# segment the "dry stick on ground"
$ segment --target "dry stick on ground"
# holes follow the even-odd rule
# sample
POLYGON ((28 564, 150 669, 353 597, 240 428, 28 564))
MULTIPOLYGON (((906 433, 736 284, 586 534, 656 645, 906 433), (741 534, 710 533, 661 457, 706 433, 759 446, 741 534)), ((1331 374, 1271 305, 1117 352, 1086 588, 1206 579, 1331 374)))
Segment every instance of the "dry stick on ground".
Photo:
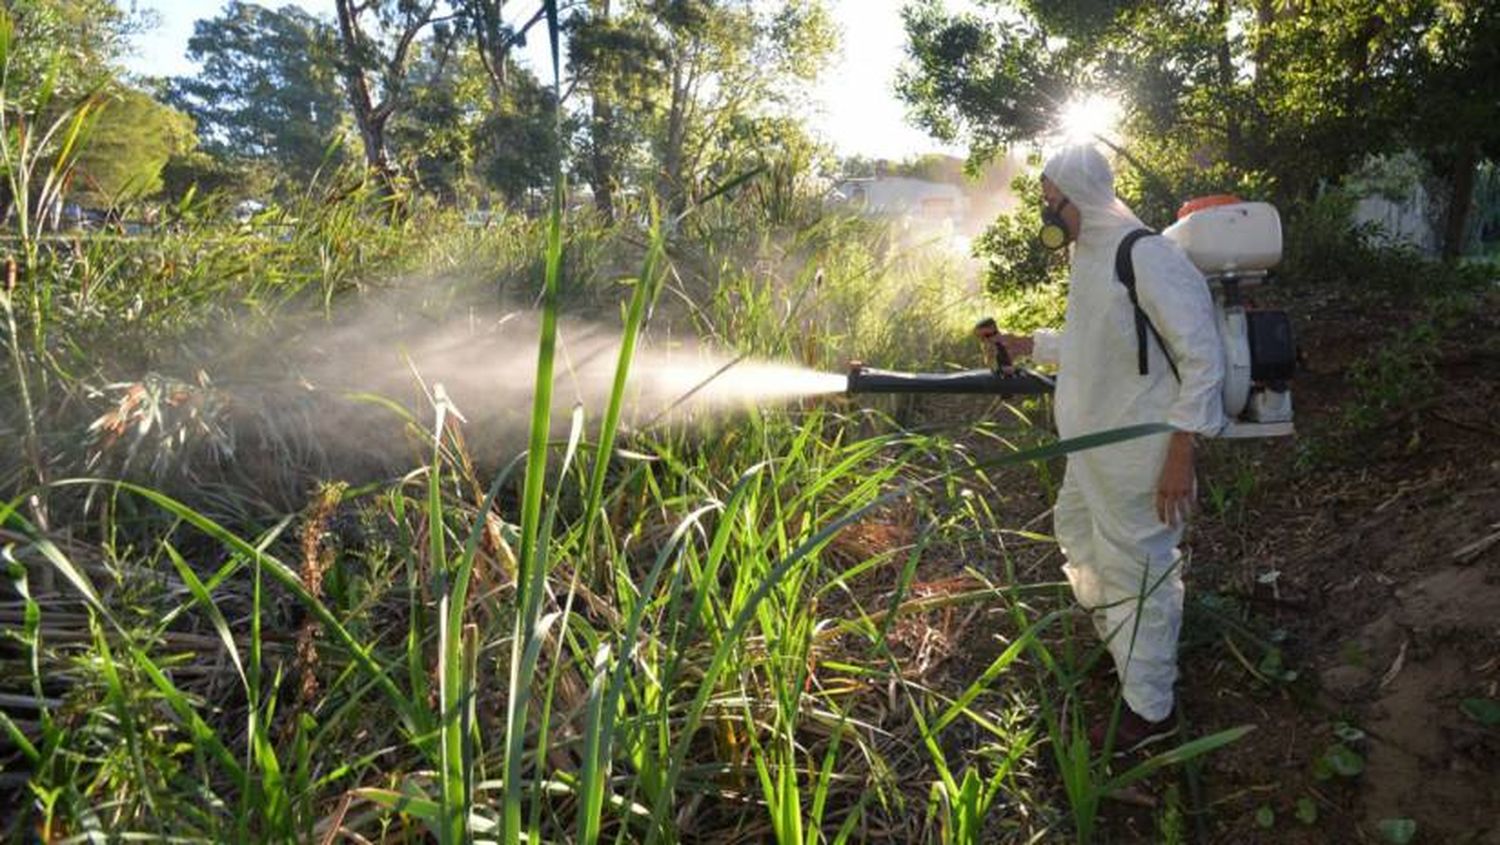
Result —
POLYGON ((1495 438, 1500 439, 1500 429, 1483 424, 1458 419, 1438 411, 1433 411, 1432 416, 1436 419, 1454 426, 1495 438))
MULTIPOLYGON (((1452 553, 1452 558, 1462 564, 1468 564, 1473 562, 1486 551, 1500 542, 1500 531, 1496 531, 1459 549, 1452 553)), ((1490 526, 1494 528, 1500 528, 1500 524, 1490 526)))
MULTIPOLYGON (((158 644, 165 649, 177 649, 201 652, 215 652, 223 650, 224 644, 220 637, 180 632, 166 632, 161 635, 158 644)), ((38 634, 46 640, 62 643, 87 643, 93 641, 93 633, 86 629, 56 628, 43 627, 38 634)), ((263 640, 262 647, 264 651, 274 651, 286 648, 284 644, 263 640)), ((118 633, 110 632, 105 634, 112 645, 125 642, 125 638, 118 633)), ((248 650, 250 644, 248 638, 236 638, 236 648, 248 650)), ((189 667, 171 667, 170 672, 186 671, 189 667)))
POLYGON ((0 692, 0 708, 14 708, 37 709, 38 705, 48 708, 56 708, 62 705, 62 699, 46 698, 38 699, 29 694, 21 695, 0 692))

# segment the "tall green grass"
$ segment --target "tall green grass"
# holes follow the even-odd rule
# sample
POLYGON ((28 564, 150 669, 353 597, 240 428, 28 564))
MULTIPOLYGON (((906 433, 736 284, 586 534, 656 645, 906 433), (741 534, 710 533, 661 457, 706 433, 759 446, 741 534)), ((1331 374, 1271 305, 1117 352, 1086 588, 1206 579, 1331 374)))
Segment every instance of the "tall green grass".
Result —
MULTIPOLYGON (((878 839, 880 829, 934 841, 989 841, 995 831, 1073 827, 1040 780, 1035 763, 1053 732, 1023 661, 1040 652, 1022 646, 954 691, 933 690, 908 675, 888 641, 894 627, 935 607, 904 592, 939 546, 999 556, 1000 518, 979 505, 994 493, 971 452, 955 449, 949 432, 910 432, 878 414, 830 406, 760 410, 697 432, 670 428, 621 435, 616 422, 630 360, 626 351, 603 427, 576 424, 568 443, 552 443, 543 418, 527 460, 481 479, 465 454, 460 422, 439 397, 428 415, 429 461, 402 480, 350 490, 341 506, 355 536, 327 540, 333 560, 322 596, 311 593, 287 558, 312 517, 289 517, 249 536, 209 516, 201 506, 136 484, 94 484, 104 517, 98 545, 60 547, 11 507, 4 518, 14 573, 58 571, 101 622, 86 640, 75 639, 67 604, 29 602, 32 684, 66 676, 37 724, 16 728, 31 791, 25 818, 72 833, 89 827, 208 841, 309 841, 342 826, 371 838, 424 834, 439 840, 700 841, 728 829, 757 830, 782 842, 878 839), (899 512, 925 527, 909 546, 869 549, 844 544, 843 532, 899 512), (316 629, 318 696, 304 700, 291 680, 305 669, 283 633, 308 616, 316 629), (993 749, 955 758, 952 737, 977 728, 993 749), (882 723, 871 711, 894 688, 908 716, 882 723), (561 457, 549 472, 531 455, 561 457), (982 495, 962 499, 958 487, 978 485, 982 495), (1014 813, 1015 800, 1034 802, 1024 818, 1014 813)), ((698 279, 670 263, 671 246, 656 235, 622 313, 627 338, 639 333, 656 285, 677 275, 683 295, 698 279)), ((1012 645, 1058 635, 1057 618, 1026 604, 1012 645)), ((1018 585, 1003 579, 959 600, 1004 603, 1018 585)), ((1040 432, 1008 432, 1013 461, 1057 456, 1024 451, 1040 432)), ((747 318, 767 330, 784 325, 783 312, 769 304, 747 318)), ((790 334, 767 352, 796 355, 800 338, 790 334)))
POLYGON ((836 369, 851 356, 917 368, 961 359, 974 307, 943 247, 898 242, 883 225, 780 202, 775 224, 734 184, 670 224, 605 229, 564 218, 560 179, 549 217, 471 231, 443 212, 392 219, 354 174, 338 173, 249 226, 226 223, 209 200, 190 199, 172 211, 173 227, 146 238, 40 242, 5 302, 12 378, 37 390, 30 404, 4 402, 5 421, 33 420, 42 473, 3 457, 0 548, 11 587, 0 606, 11 649, 0 654, 8 710, 0 710, 0 765, 14 813, 3 832, 52 840, 333 841, 348 834, 384 841, 719 841, 729 835, 803 845, 870 840, 978 842, 1093 833, 1101 796, 1236 737, 1208 736, 1123 773, 1079 742, 1081 658, 1053 583, 1023 583, 1005 540, 1047 541, 992 508, 1007 490, 1070 451, 1148 432, 1131 430, 1059 445, 1039 428, 981 422, 913 429, 836 399, 749 410, 731 418, 629 431, 623 422, 637 343, 690 332, 731 350, 836 369), (283 446, 276 475, 214 474, 236 432, 173 417, 173 396, 213 390, 228 404, 246 400, 189 373, 237 363, 214 357, 204 333, 338 319, 342 308, 394 279, 443 299, 463 286, 538 305, 541 325, 527 451, 504 464, 487 466, 467 449, 464 420, 435 385, 427 408, 396 408, 420 435, 423 455, 390 476, 330 493, 297 460, 314 446, 272 413, 255 418, 283 446), (617 325, 624 339, 601 420, 574 415, 565 440, 555 441, 550 396, 558 315, 569 310, 617 325), (902 637, 909 628, 938 632, 947 610, 987 605, 1005 611, 989 628, 999 651, 956 678, 920 674, 902 637), (107 384, 142 385, 153 400, 116 419, 120 392, 107 384), (119 440, 84 448, 100 419, 121 423, 119 440), (966 587, 930 595, 917 588, 958 573, 966 587), (37 520, 38 492, 50 494, 52 526, 37 520))
MULTIPOLYGON (((354 634, 348 625, 265 547, 284 526, 256 542, 239 539, 186 506, 144 488, 119 488, 153 503, 232 553, 231 561, 204 578, 164 539, 161 547, 188 594, 158 625, 130 625, 74 560, 35 533, 28 549, 49 559, 102 619, 89 661, 103 661, 108 720, 91 713, 84 724, 57 724, 33 751, 37 787, 58 792, 62 815, 72 825, 97 813, 89 797, 99 782, 58 767, 98 737, 120 736, 130 751, 129 767, 88 773, 141 786, 117 807, 116 830, 166 831, 189 837, 294 840, 325 834, 340 794, 396 812, 385 824, 418 824, 442 842, 503 834, 507 812, 533 836, 593 842, 607 830, 631 840, 679 841, 687 808, 722 816, 718 823, 741 827, 763 813, 777 841, 833 841, 855 835, 869 814, 898 817, 910 796, 884 767, 879 731, 860 717, 859 681, 904 675, 886 642, 893 623, 908 609, 903 591, 940 527, 933 525, 907 553, 842 567, 829 555, 840 530, 902 502, 964 464, 912 478, 911 467, 947 449, 939 439, 900 432, 840 443, 835 419, 816 412, 797 426, 776 418, 756 421, 756 440, 703 462, 704 476, 643 463, 605 497, 652 501, 633 529, 598 535, 610 578, 574 612, 589 518, 558 521, 556 503, 568 485, 584 492, 590 479, 569 460, 579 441, 570 439, 559 484, 539 518, 557 577, 539 579, 537 622, 524 634, 525 601, 471 593, 502 474, 477 506, 443 479, 463 473, 440 457, 378 506, 429 539, 398 553, 415 555, 413 591, 429 589, 438 630, 427 629, 414 611, 407 632, 354 634), (325 686, 320 700, 296 702, 261 675, 267 641, 264 576, 319 622, 325 686), (174 681, 173 621, 202 617, 228 654, 247 701, 239 724, 174 681), (140 750, 140 738, 165 731, 188 737, 201 786, 187 794, 171 774, 187 764, 170 745, 140 750), (236 629, 219 605, 237 601, 236 575, 251 573, 250 630, 236 629), (482 711, 515 713, 514 698, 534 695, 542 717, 505 731, 482 711), (519 627, 527 672, 509 672, 494 652, 519 627), (896 590, 883 600, 860 583, 905 558, 896 590), (856 602, 836 616, 819 611, 841 592, 878 602, 885 614, 856 602), (167 705, 169 723, 127 704, 147 691, 167 705), (840 627, 870 644, 834 647, 827 633, 840 627), (627 546, 647 539, 656 549, 642 559, 627 546), (402 644, 416 664, 402 673, 402 644), (757 784, 760 801, 736 798, 757 784)), ((1016 788, 1014 766, 1037 751, 1037 731, 1052 732, 1051 716, 1011 732, 977 710, 1061 616, 1030 617, 1003 653, 946 704, 921 687, 900 685, 936 775, 932 791, 937 840, 986 842, 1000 791, 1016 788), (968 719, 994 732, 1003 753, 995 767, 953 763, 940 737, 968 719)), ((1090 443, 1015 453, 1006 460, 1042 459, 1090 443)), ((1016 601, 1020 585, 992 590, 991 601, 1016 601)), ((1096 785, 1101 792, 1149 772, 1143 769, 1096 785)), ((438 407, 434 444, 451 430, 438 407)), ((660 464, 680 458, 664 443, 660 464)), ((1190 757, 1203 743, 1173 753, 1190 757)), ((11 513, 6 524, 27 530, 11 513)))

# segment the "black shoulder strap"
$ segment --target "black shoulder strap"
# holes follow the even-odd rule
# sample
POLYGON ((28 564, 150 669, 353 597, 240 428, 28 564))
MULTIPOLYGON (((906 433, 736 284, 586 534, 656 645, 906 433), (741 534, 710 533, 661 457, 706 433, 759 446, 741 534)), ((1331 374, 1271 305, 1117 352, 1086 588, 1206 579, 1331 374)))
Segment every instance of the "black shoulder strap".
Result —
POLYGON ((1116 276, 1126 289, 1134 312, 1138 349, 1138 370, 1140 375, 1147 375, 1149 371, 1147 338, 1148 334, 1156 339, 1164 354, 1175 378, 1180 381, 1180 376, 1170 351, 1165 342, 1139 304, 1136 289, 1136 282, 1133 261, 1133 247, 1141 238, 1158 234, 1150 229, 1142 228, 1127 233, 1122 239, 1117 249, 1115 264, 1116 276))

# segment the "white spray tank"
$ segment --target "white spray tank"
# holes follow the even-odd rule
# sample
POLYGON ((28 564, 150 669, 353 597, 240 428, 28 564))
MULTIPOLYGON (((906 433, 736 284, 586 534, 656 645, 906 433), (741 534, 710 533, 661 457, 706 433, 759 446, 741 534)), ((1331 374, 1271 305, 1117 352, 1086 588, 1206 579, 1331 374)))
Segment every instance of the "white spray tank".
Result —
POLYGON ((1291 393, 1288 384, 1296 367, 1296 349, 1287 315, 1281 311, 1247 308, 1241 294, 1263 283, 1282 255, 1282 230, 1276 207, 1264 202, 1244 202, 1222 195, 1188 202, 1179 213, 1179 220, 1161 234, 1179 245, 1207 279, 1213 294, 1226 356, 1226 375, 1223 392, 1225 411, 1231 422, 1222 436, 1235 437, 1283 436, 1293 433, 1291 393))

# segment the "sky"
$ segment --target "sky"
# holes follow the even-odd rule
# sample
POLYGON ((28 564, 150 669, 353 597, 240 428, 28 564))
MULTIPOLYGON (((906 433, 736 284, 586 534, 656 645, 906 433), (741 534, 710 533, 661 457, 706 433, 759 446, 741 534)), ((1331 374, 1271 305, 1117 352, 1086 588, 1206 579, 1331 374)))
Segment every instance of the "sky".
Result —
MULTIPOLYGON (((962 149, 943 145, 906 122, 904 108, 893 92, 897 69, 904 55, 904 34, 899 13, 906 0, 827 0, 842 34, 840 52, 813 93, 815 113, 809 115, 811 126, 841 154, 897 159, 921 153, 940 152, 962 155, 962 149)), ((136 54, 126 63, 132 71, 151 76, 182 75, 195 71, 185 53, 195 20, 216 15, 224 4, 221 0, 133 0, 135 8, 155 12, 160 24, 136 38, 136 54)), ((333 0, 262 0, 267 6, 294 3, 315 14, 333 17, 333 0)), ((528 45, 523 59, 536 71, 546 67, 546 38, 536 38, 528 45)))

